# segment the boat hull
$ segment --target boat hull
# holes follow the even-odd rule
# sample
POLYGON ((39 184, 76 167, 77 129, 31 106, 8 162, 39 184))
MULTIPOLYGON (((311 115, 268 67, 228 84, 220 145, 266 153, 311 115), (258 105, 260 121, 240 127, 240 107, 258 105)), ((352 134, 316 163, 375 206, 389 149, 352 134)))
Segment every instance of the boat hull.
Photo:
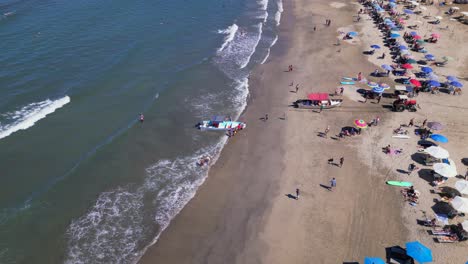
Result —
MULTIPOLYGON (((320 107, 318 104, 308 103, 312 100, 308 100, 306 99, 304 100, 297 100, 297 101, 293 103, 293 105, 295 108, 304 109, 320 109, 320 107)), ((342 104, 342 99, 334 99, 329 101, 332 103, 328 104, 323 105, 323 109, 329 109, 333 108, 338 107, 342 104)))

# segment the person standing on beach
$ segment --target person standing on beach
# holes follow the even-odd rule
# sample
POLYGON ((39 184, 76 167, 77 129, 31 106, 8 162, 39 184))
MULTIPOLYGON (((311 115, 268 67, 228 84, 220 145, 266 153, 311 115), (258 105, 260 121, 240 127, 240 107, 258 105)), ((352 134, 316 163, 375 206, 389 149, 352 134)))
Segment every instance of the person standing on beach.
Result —
POLYGON ((328 164, 333 164, 334 159, 333 158, 329 158, 331 159, 328 159, 328 164))
POLYGON ((377 104, 379 104, 382 96, 380 94, 377 98, 377 104))
POLYGON ((319 113, 321 113, 324 107, 324 106, 320 101, 319 104, 320 109, 319 113))
POLYGON ((424 128, 426 126, 427 120, 426 118, 423 122, 421 127, 424 128))
POLYGON ((296 188, 296 200, 300 199, 299 198, 300 192, 299 188, 296 188))
POLYGON ((340 169, 343 165, 344 161, 344 157, 341 157, 340 160, 340 169))
POLYGON ((267 121, 268 119, 268 114, 265 114, 264 120, 267 121))
POLYGON ((316 31, 316 26, 314 26, 313 30, 316 31))
POLYGON ((340 95, 343 95, 344 91, 344 87, 341 87, 340 90, 340 95))
POLYGON ((414 118, 411 118, 409 122, 408 127, 413 127, 414 125, 414 118))
POLYGON ((299 89, 299 84, 296 84, 295 91, 297 94, 299 89))
POLYGON ((333 177, 331 181, 330 179, 330 186, 329 190, 332 191, 333 188, 336 187, 336 179, 334 178, 333 177))
POLYGON ((327 135, 330 130, 330 126, 327 126, 324 132, 324 137, 327 138, 327 135))

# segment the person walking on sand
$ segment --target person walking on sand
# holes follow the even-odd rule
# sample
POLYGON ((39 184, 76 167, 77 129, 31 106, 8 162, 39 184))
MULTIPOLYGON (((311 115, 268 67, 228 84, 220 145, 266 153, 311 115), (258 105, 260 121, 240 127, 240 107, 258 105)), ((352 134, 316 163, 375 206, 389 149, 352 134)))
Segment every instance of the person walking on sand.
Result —
POLYGON ((294 82, 291 82, 289 86, 293 86, 294 84, 294 82))
POLYGON ((289 65, 288 70, 288 72, 292 72, 293 70, 293 65, 289 65))
POLYGON ((410 176, 413 171, 415 168, 416 167, 414 163, 410 163, 412 164, 409 164, 407 174, 410 176))
POLYGON ((409 122, 408 127, 413 127, 414 125, 414 118, 411 118, 409 122))
POLYGON ((341 157, 340 160, 340 169, 343 165, 344 161, 344 157, 341 157))
POLYGON ((336 179, 334 178, 333 177, 330 181, 330 186, 329 190, 332 191, 332 189, 336 187, 336 179))
POLYGON ((321 113, 324 107, 323 103, 321 102, 319 102, 319 105, 320 109, 319 113, 321 113))
POLYGON ((327 135, 330 130, 330 126, 327 126, 324 132, 324 137, 327 138, 327 135))
POLYGON ((344 87, 341 87, 340 90, 340 95, 343 95, 344 91, 344 87))
POLYGON ((362 80, 362 72, 359 72, 357 76, 357 80, 360 81, 362 80))
POLYGON ((268 119, 268 114, 265 114, 264 120, 267 121, 268 119))
POLYGON ((379 95, 377 98, 377 104, 379 104, 382 96, 379 95))
POLYGON ((296 188, 296 200, 300 199, 299 198, 300 192, 299 188, 296 188))
POLYGON ((329 158, 331 159, 328 159, 328 164, 330 164, 328 165, 333 164, 334 159, 333 158, 329 158))
POLYGON ((297 94, 299 89, 299 84, 296 84, 295 91, 297 94))
POLYGON ((316 26, 314 26, 313 30, 316 31, 316 26))
POLYGON ((426 118, 423 122, 421 127, 424 128, 426 126, 427 120, 426 118))

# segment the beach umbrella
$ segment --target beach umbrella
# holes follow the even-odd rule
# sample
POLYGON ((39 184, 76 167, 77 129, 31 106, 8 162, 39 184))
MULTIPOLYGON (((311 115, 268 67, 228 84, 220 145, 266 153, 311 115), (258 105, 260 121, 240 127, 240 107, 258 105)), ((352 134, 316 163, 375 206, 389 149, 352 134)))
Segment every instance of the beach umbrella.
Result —
POLYGON ((413 11, 408 9, 404 9, 404 13, 409 14, 414 14, 414 12, 413 11))
POLYGON ((391 2, 395 3, 397 1, 395 0, 389 0, 389 2, 391 2))
POLYGON ((385 264, 386 262, 380 258, 376 257, 365 257, 364 262, 364 264, 385 264))
POLYGON ((400 34, 395 33, 391 33, 390 36, 392 38, 396 38, 400 37, 400 34))
POLYGON ((463 229, 468 232, 468 220, 466 220, 461 224, 463 229))
POLYGON ((411 64, 415 64, 418 62, 414 59, 411 58, 407 60, 407 63, 411 64))
POLYGON ((453 81, 449 83, 451 84, 450 85, 460 88, 463 87, 463 83, 462 85, 461 83, 457 81, 453 81))
POLYGON ((429 137, 432 139, 437 142, 446 143, 448 142, 448 140, 445 136, 438 134, 433 134, 429 137))
POLYGON ((410 55, 411 54, 409 50, 400 50, 400 54, 405 55, 410 55))
POLYGON ((440 16, 435 16, 436 19, 441 20, 444 18, 440 16))
POLYGON ((401 50, 407 50, 408 49, 407 46, 403 45, 400 45, 399 48, 401 50))
POLYGON ((426 54, 425 57, 427 60, 431 60, 431 61, 435 59, 435 56, 431 54, 426 54))
POLYGON ((458 81, 458 79, 454 76, 447 76, 447 78, 446 76, 447 80, 452 81, 458 81))
POLYGON ((382 87, 373 87, 372 90, 374 93, 378 93, 379 94, 383 93, 385 89, 382 87))
POLYGON ((419 6, 419 3, 415 1, 410 1, 410 3, 416 6, 419 6))
POLYGON ((466 180, 460 180, 455 183, 455 188, 462 194, 468 194, 468 181, 466 180))
POLYGON ((374 82, 368 82, 367 85, 372 88, 374 87, 378 87, 378 83, 374 82))
POLYGON ((439 122, 428 122, 427 125, 430 129, 435 130, 442 130, 444 127, 444 125, 439 122))
POLYGON ((353 31, 346 33, 350 36, 356 36, 359 34, 356 32, 353 31))
POLYGON ((415 41, 420 45, 425 45, 426 43, 424 40, 420 39, 415 41))
POLYGON ((354 125, 359 128, 367 128, 367 124, 364 120, 360 119, 356 119, 354 122, 354 125))
POLYGON ((419 35, 416 35, 412 37, 417 40, 419 40, 423 38, 419 35))
POLYGON ((394 69, 389 65, 383 64, 381 67, 386 70, 390 70, 390 71, 394 69))
POLYGON ((389 89, 390 87, 391 86, 385 83, 381 83, 380 82, 379 87, 385 89, 389 89))
POLYGON ((422 10, 427 10, 427 8, 422 6, 418 7, 422 10))
POLYGON ((425 149, 424 148, 424 152, 425 152, 430 155, 438 159, 445 159, 449 157, 449 155, 448 151, 438 146, 432 146, 425 149))
POLYGON ((440 87, 441 85, 438 81, 432 80, 431 80, 427 82, 428 85, 432 87, 440 87))
POLYGON ((415 36, 419 34, 415 31, 411 31, 410 34, 411 36, 415 36))
POLYGON ((421 263, 428 262, 432 262, 433 260, 432 253, 431 249, 428 248, 418 241, 414 241, 412 242, 408 242, 406 243, 406 247, 407 255, 411 257, 415 260, 421 263))
POLYGON ((391 2, 388 4, 392 7, 395 7, 397 4, 393 2, 391 2))
POLYGON ((413 69, 413 66, 410 64, 406 63, 401 66, 403 69, 413 69))
POLYGON ((430 80, 434 80, 438 81, 438 77, 439 78, 437 75, 432 72, 431 74, 430 72, 428 76, 427 76, 430 80))
POLYGON ((456 196, 451 202, 452 207, 459 212, 468 213, 468 198, 463 198, 459 196, 456 196))
POLYGON ((431 36, 431 37, 436 38, 440 38, 440 34, 436 33, 432 33, 431 36))
POLYGON ((449 56, 444 56, 441 58, 445 61, 449 61, 453 60, 453 58, 449 56))
POLYGON ((378 45, 374 44, 370 46, 371 48, 375 49, 379 49, 382 48, 378 45))
POLYGON ((411 79, 410 82, 413 86, 417 87, 421 87, 422 86, 420 82, 421 81, 419 81, 415 79, 411 79))
POLYGON ((445 177, 449 178, 454 177, 458 174, 455 167, 445 163, 437 163, 433 165, 433 170, 438 174, 444 177, 445 177))
POLYGON ((423 67, 422 66, 421 71, 425 73, 429 73, 433 72, 432 68, 428 67, 423 67))

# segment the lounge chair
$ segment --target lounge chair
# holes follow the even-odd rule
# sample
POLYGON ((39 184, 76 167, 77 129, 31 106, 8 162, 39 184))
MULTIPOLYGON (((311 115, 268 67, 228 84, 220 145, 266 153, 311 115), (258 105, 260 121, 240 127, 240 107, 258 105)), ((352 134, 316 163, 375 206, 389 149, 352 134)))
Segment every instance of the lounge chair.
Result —
POLYGON ((439 228, 440 229, 437 229, 431 230, 432 235, 437 236, 449 236, 453 235, 453 233, 449 231, 444 230, 439 228))
POLYGON ((454 243, 458 241, 458 237, 456 236, 437 236, 436 238, 437 242, 442 243, 454 243))

